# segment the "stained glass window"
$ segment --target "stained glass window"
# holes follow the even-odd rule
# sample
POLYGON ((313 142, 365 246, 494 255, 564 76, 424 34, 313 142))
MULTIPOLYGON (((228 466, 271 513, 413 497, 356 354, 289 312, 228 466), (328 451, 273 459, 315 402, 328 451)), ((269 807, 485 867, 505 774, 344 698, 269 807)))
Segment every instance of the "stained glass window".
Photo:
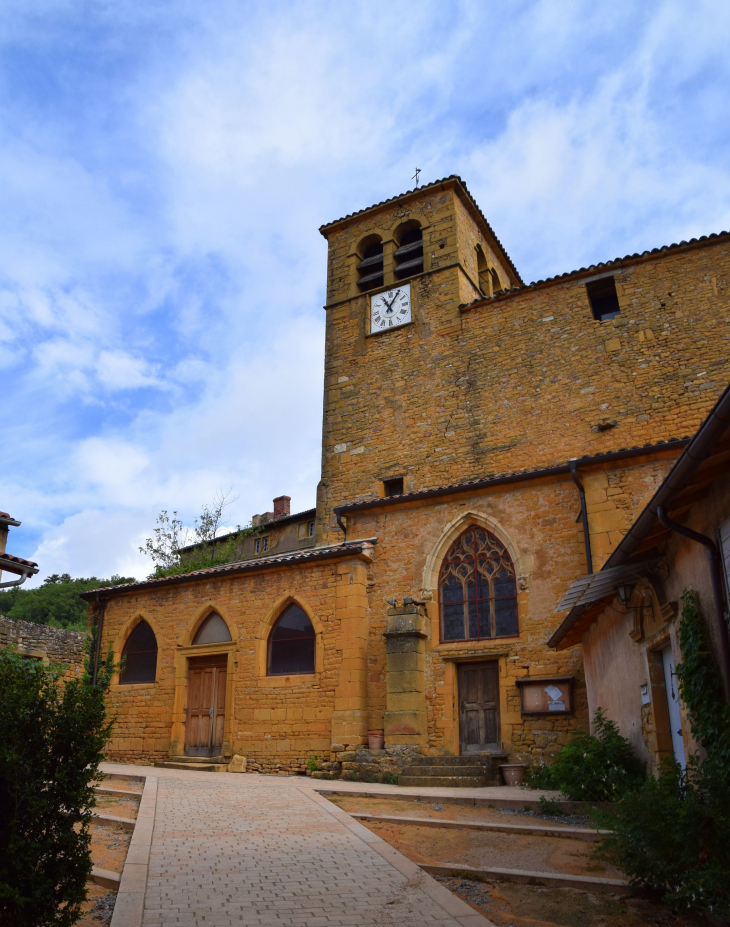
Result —
POLYGON ((475 640, 514 635, 518 634, 517 593, 514 566, 504 545, 490 531, 474 526, 464 531, 451 547, 441 566, 439 585, 442 641, 475 640))

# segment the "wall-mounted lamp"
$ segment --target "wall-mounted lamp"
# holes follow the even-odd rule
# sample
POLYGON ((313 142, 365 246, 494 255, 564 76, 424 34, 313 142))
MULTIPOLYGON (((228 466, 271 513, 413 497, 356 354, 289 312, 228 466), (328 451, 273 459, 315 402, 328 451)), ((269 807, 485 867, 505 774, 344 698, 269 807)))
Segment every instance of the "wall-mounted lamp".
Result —
POLYGON ((403 602, 404 606, 408 606, 414 604, 414 600, 412 597, 408 596, 403 598, 403 602))
POLYGON ((630 602, 636 583, 622 583, 617 586, 616 589, 620 602, 625 606, 630 602))

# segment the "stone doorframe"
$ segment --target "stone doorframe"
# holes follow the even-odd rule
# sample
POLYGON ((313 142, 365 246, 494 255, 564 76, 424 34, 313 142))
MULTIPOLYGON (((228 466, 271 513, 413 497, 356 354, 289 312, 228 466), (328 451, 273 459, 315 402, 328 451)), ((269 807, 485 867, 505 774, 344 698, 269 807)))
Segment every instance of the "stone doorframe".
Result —
POLYGON ((233 753, 234 674, 238 665, 237 651, 238 643, 236 626, 229 618, 226 611, 213 602, 209 602, 198 610, 183 634, 174 654, 174 689, 171 736, 170 741, 170 756, 183 756, 185 749, 185 727, 187 700, 188 670, 188 658, 198 656, 227 655, 227 670, 223 743, 221 750, 222 756, 231 757, 233 753), (229 642, 196 645, 190 644, 198 628, 213 610, 223 618, 233 639, 229 642))

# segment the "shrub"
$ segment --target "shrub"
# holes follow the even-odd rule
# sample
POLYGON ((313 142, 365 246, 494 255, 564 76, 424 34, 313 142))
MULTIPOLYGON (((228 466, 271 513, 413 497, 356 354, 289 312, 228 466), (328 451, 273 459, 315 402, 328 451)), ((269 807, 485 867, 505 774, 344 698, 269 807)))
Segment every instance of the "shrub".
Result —
POLYGON ((111 661, 102 661, 101 685, 92 688, 87 671, 82 679, 60 680, 60 670, 3 650, 0 654, 0 923, 21 927, 66 927, 76 921, 86 894, 86 882, 91 870, 89 823, 95 801, 93 784, 101 780, 99 765, 111 726, 105 715, 104 695, 110 677, 111 661))
POLYGON ((308 770, 310 774, 315 771, 319 770, 319 759, 318 755, 313 755, 307 759, 306 764, 308 770))
POLYGON ((613 859, 623 868, 633 885, 661 890, 668 904, 676 908, 694 907, 726 918, 730 916, 730 723, 730 706, 725 702, 721 681, 712 657, 696 593, 688 589, 683 596, 683 610, 679 628, 682 662, 677 668, 680 689, 692 732, 706 751, 706 758, 691 755, 684 773, 672 757, 662 764, 658 778, 650 778, 638 789, 625 795, 617 805, 616 814, 605 822, 613 828, 614 836, 602 845, 602 854, 613 859))
POLYGON ((644 764, 636 757, 630 744, 620 733, 616 723, 606 718, 601 708, 595 711, 593 723, 594 735, 579 730, 573 734, 568 744, 557 754, 552 766, 540 766, 528 771, 528 783, 531 787, 560 790, 568 799, 578 801, 615 801, 627 790, 638 785, 645 777, 644 764))

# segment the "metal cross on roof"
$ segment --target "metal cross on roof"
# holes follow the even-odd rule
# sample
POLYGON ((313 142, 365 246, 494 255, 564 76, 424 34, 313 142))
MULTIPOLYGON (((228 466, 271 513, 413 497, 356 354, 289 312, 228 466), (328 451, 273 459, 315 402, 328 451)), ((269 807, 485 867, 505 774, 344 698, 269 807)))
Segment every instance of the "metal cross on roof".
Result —
POLYGON ((422 171, 418 168, 416 166, 415 171, 415 173, 412 179, 414 179, 416 188, 418 188, 419 184, 419 176, 422 171))

